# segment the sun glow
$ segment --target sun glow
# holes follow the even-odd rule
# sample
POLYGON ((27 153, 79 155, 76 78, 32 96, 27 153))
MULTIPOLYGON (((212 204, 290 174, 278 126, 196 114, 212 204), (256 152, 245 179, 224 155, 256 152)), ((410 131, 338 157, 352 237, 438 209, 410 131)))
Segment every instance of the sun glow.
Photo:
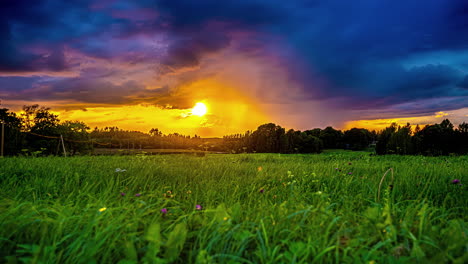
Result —
POLYGON ((207 107, 204 103, 200 102, 197 102, 195 106, 192 109, 192 115, 200 116, 204 116, 207 112, 207 107))

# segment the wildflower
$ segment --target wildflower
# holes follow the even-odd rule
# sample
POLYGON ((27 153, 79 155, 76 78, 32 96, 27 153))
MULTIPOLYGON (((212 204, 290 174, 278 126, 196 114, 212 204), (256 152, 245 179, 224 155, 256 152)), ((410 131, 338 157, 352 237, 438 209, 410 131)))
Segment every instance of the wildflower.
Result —
POLYGON ((135 197, 140 197, 141 195, 141 193, 137 193, 136 195, 135 193, 135 197))
POLYGON ((262 171, 263 169, 260 165, 257 169, 258 172, 262 171))
POLYGON ((169 194, 169 195, 165 193, 163 194, 164 198, 173 198, 174 196, 175 195, 169 194))
POLYGON ((162 208, 161 211, 161 213, 165 214, 169 211, 165 208, 162 208))
POLYGON ((259 190, 260 193, 263 193, 264 191, 263 187, 262 189, 259 190))
POLYGON ((202 210, 202 206, 198 204, 196 206, 196 210, 202 210))
POLYGON ((454 179, 453 181, 452 179, 452 184, 459 184, 461 181, 458 179, 454 179))
POLYGON ((348 175, 352 175, 352 172, 348 172, 348 175))
POLYGON ((335 168, 335 170, 339 170, 339 168, 335 168))
POLYGON ((187 194, 191 194, 192 193, 190 189, 189 191, 188 189, 187 194))
POLYGON ((228 217, 224 217, 223 220, 226 221, 228 220, 228 217))
POLYGON ((121 196, 125 196, 127 194, 123 192, 120 193, 121 196))
POLYGON ((103 212, 108 209, 105 207, 102 208, 101 209, 100 207, 99 212, 103 212))

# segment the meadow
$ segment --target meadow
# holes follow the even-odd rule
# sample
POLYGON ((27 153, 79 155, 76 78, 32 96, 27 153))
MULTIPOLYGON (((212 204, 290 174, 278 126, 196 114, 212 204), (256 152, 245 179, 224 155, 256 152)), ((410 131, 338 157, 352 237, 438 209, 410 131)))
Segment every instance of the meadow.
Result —
POLYGON ((210 154, 202 157, 189 155, 62 157, 13 157, 0 159, 0 262, 9 263, 313 263, 468 263, 467 188, 468 156, 447 157, 399 156, 373 156, 363 152, 331 151, 315 155, 283 154, 210 154))

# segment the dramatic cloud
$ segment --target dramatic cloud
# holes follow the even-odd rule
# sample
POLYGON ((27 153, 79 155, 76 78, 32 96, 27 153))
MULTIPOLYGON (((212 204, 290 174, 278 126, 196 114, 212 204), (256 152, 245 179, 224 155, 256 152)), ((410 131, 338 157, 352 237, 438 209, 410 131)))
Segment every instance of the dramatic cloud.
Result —
POLYGON ((322 1, 239 0, 235 1, 151 0, 132 1, 128 0, 45 1, 7 0, 2 2, 0 13, 0 96, 4 103, 9 101, 68 102, 63 108, 75 107, 81 110, 85 105, 104 106, 150 104, 166 109, 186 109, 192 107, 195 101, 204 99, 226 103, 234 98, 238 104, 254 104, 275 122, 300 128, 330 124, 339 126, 348 120, 379 118, 427 116, 439 111, 452 111, 468 108, 468 2, 464 0, 378 1, 369 0, 347 1, 336 0, 322 1))
POLYGON ((459 87, 460 87, 464 89, 468 89, 468 75, 466 75, 463 80, 459 83, 459 87))

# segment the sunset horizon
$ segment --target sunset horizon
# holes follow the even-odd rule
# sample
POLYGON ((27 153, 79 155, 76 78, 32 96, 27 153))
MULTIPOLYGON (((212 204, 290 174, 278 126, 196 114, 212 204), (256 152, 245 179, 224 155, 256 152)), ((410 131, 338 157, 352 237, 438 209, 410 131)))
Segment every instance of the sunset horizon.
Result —
POLYGON ((81 2, 42 1, 35 6, 25 1, 6 1, 0 21, 0 94, 1 106, 18 113, 23 105, 39 104, 50 108, 63 119, 83 121, 91 127, 116 126, 126 129, 145 131, 157 126, 168 133, 178 133, 214 136, 244 132, 270 122, 289 128, 303 130, 330 126, 340 129, 359 127, 370 129, 382 129, 394 122, 402 125, 407 123, 424 125, 438 123, 447 118, 457 125, 468 119, 468 67, 464 61, 468 56, 468 50, 460 36, 468 35, 465 27, 459 26, 464 17, 462 2, 445 3, 430 1, 424 5, 425 15, 415 15, 421 6, 417 3, 389 3, 378 5, 365 1, 361 3, 295 3, 259 1, 240 1, 222 4, 212 1, 196 4, 192 1, 154 1, 98 0, 81 2), (206 102, 209 111, 203 116, 188 114, 197 102, 206 102))
MULTIPOLYGON (((254 123, 250 123, 243 130, 236 127, 222 127, 224 128, 206 126, 207 119, 211 115, 210 104, 205 100, 206 108, 206 113, 202 115, 192 114, 193 110, 199 102, 195 103, 192 108, 184 109, 176 109, 172 110, 172 116, 176 121, 182 118, 185 122, 180 122, 178 126, 171 122, 156 122, 152 121, 151 115, 156 114, 162 111, 169 112, 170 109, 148 105, 117 106, 115 107, 89 107, 85 109, 74 111, 57 111, 56 108, 41 104, 37 104, 41 107, 50 108, 50 112, 58 116, 61 121, 72 121, 83 122, 92 130, 96 128, 102 129, 106 127, 116 127, 120 129, 131 131, 137 131, 145 133, 156 128, 166 134, 178 133, 184 135, 195 136, 195 135, 207 138, 214 137, 220 138, 224 136, 235 134, 242 134, 248 131, 253 131, 263 124, 270 123, 274 123, 283 127, 287 130, 291 129, 304 131, 318 128, 322 129, 329 127, 343 131, 355 128, 362 128, 372 131, 380 131, 394 124, 400 126, 404 126, 409 123, 413 129, 417 126, 422 127, 439 123, 448 118, 456 127, 466 121, 460 121, 457 123, 458 118, 456 118, 460 111, 437 112, 432 115, 415 117, 398 117, 383 119, 355 120, 347 121, 341 125, 322 123, 325 125, 319 126, 308 126, 304 124, 300 127, 287 126, 282 123, 273 121, 265 118, 263 122, 254 123), (114 116, 111 122, 102 118, 102 116, 114 116), (451 121, 454 116, 455 122, 451 121)), ((3 107, 12 110, 19 116, 25 112, 20 109, 15 111, 15 108, 10 108, 5 105, 0 104, 0 108, 3 107)))

